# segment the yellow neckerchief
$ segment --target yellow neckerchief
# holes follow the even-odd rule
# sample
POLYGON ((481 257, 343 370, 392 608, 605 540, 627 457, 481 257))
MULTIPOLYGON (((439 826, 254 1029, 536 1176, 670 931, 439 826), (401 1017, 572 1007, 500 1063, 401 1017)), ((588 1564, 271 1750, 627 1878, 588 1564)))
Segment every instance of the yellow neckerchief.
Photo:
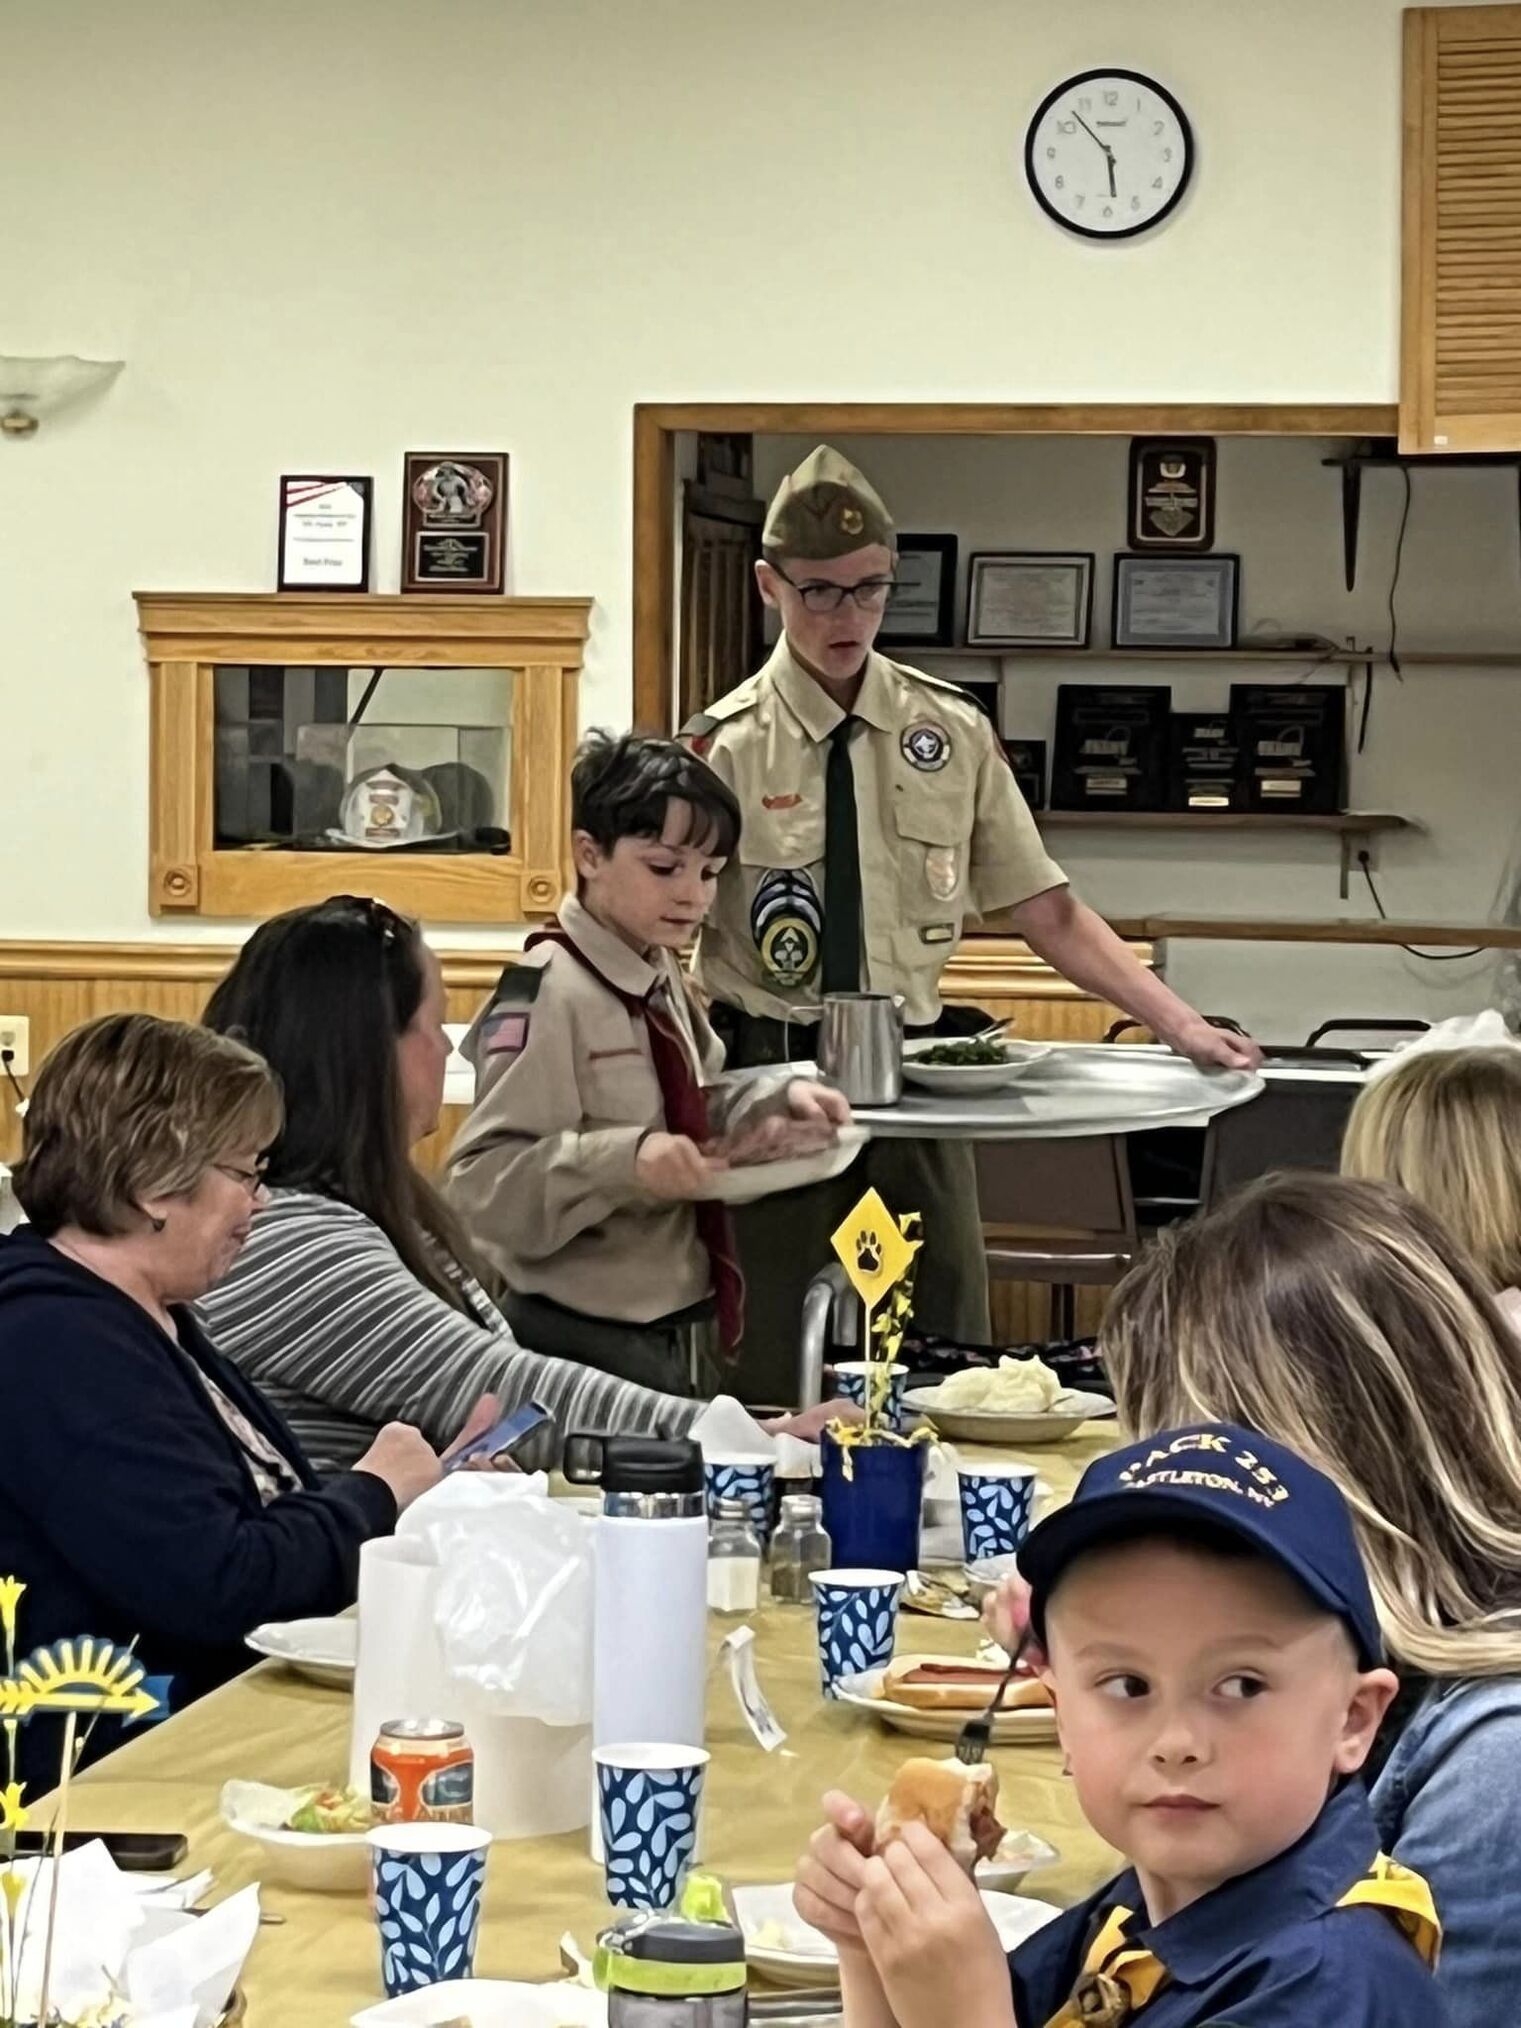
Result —
MULTIPOLYGON (((1169 1979, 1166 1967, 1149 1949, 1129 1941, 1125 1932, 1133 1912, 1119 1906, 1113 1909, 1087 1951, 1081 1975, 1065 2005, 1045 2028, 1121 2028, 1147 2006, 1169 1979)), ((1376 1906, 1386 1911, 1414 1945, 1428 1966, 1435 1968, 1441 1940, 1440 1924, 1430 1892, 1423 1878, 1380 1853, 1363 1878, 1338 1900, 1337 1907, 1376 1906)))

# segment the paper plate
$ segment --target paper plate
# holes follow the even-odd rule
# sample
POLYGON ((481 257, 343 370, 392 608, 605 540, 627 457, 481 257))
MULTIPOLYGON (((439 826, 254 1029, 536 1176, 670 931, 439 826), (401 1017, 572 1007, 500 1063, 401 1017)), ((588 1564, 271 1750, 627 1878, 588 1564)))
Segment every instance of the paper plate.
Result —
POLYGON ((866 1129, 858 1126, 841 1127, 833 1144, 803 1156, 742 1166, 718 1172, 711 1185, 710 1200, 730 1204, 746 1204, 765 1196, 832 1179, 844 1171, 856 1157, 868 1138, 866 1129))
POLYGON ((918 1389, 907 1392, 904 1404, 913 1412, 928 1418, 942 1437, 991 1445, 1056 1443, 1072 1435, 1087 1421, 1113 1417, 1116 1413, 1115 1403, 1107 1396, 1068 1390, 1058 1397, 1051 1411, 1011 1413, 973 1409, 947 1409, 936 1406, 936 1389, 918 1389))
MULTIPOLYGON (((747 1961, 755 1971, 778 1985, 820 1987, 830 1986, 838 1979, 838 1956, 829 1939, 803 1922, 794 1909, 791 1884, 737 1886, 731 1891, 736 1914, 745 1936, 747 1961)), ((981 1896, 1005 1950, 1011 1951, 1060 1912, 1046 1903, 985 1889, 981 1896)))
POLYGON ((326 1686, 352 1691, 357 1655, 357 1621, 346 1618, 307 1618, 291 1622, 262 1624, 247 1635, 245 1644, 256 1653, 284 1663, 308 1679, 326 1686))
MULTIPOLYGON (((836 1687, 836 1700, 866 1712, 891 1728, 909 1736, 954 1743, 968 1720, 978 1714, 973 1710, 923 1710, 882 1698, 880 1691, 886 1669, 878 1668, 841 1679, 836 1687)), ((1000 1746, 1045 1744, 1057 1739, 1055 1712, 1049 1705, 1002 1711, 993 1722, 992 1744, 1000 1746)), ((954 1658, 941 1654, 898 1659, 943 1663, 954 1658)))
POLYGON ((364 2009, 350 2017, 351 2028, 438 2028, 468 2020, 474 2028, 606 2028, 607 1997, 568 1982, 537 1985, 489 1979, 448 1980, 364 2009))
POLYGON ((1002 1063, 953 1065, 924 1063, 923 1054, 955 1038, 929 1038, 905 1045, 903 1057, 903 1080, 928 1091, 948 1094, 990 1092, 1008 1087, 1053 1051, 1051 1043, 1007 1041, 1001 1045, 1006 1055, 1002 1063))

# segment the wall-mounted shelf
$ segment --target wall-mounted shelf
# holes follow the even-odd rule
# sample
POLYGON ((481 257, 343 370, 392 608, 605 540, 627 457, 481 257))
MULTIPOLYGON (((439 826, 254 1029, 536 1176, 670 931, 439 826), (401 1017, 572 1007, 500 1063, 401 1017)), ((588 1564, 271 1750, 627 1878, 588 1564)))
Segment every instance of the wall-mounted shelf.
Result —
POLYGON ((1044 810, 1033 813, 1038 827, 1045 829, 1300 831, 1328 833, 1340 838, 1340 899, 1348 899, 1353 864, 1368 840, 1377 833, 1421 828, 1409 819, 1395 813, 1377 812, 1316 813, 1217 811, 1044 810))
MULTIPOLYGON (((895 651, 895 655, 912 661, 949 658, 1015 663, 1038 655, 1074 664, 1167 662, 1180 669, 1191 663, 1239 662, 1244 663, 1286 663, 1302 666, 1390 666, 1386 651, 1369 647, 1316 648, 1242 647, 1226 650, 1167 649, 1119 650, 1102 647, 1083 649, 1053 646, 1049 649, 956 646, 895 651)), ((1486 650, 1399 649, 1400 667, 1421 666, 1521 669, 1521 653, 1486 650)))
MULTIPOLYGON (((1512 470, 1521 486, 1521 454, 1503 452, 1431 453, 1416 455, 1401 454, 1395 439, 1371 441, 1349 453, 1321 460, 1326 467, 1340 470, 1342 478, 1344 540, 1344 576, 1347 592, 1354 590, 1357 570, 1362 476, 1367 470, 1392 469, 1406 472, 1476 468, 1512 470)), ((1521 493, 1517 509, 1521 512, 1521 493)))

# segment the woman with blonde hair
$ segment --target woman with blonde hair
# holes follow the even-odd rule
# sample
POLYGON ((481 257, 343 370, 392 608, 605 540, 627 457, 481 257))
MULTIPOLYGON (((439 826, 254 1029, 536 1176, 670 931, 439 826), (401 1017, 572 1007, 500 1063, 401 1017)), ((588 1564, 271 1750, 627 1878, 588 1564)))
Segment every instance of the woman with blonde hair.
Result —
POLYGON ((1099 1339, 1124 1424, 1138 1434, 1200 1420, 1237 1421, 1294 1448, 1334 1479, 1350 1503, 1393 1665, 1403 1674, 1402 1693, 1386 1724, 1373 1800, 1386 1850, 1430 1880, 1446 1935, 1438 1978, 1455 2028, 1509 2020, 1521 1989, 1521 1870, 1514 1855, 1521 1814, 1521 1350, 1478 1270, 1426 1209, 1389 1185, 1306 1173, 1266 1178, 1205 1217, 1165 1235, 1116 1290, 1099 1339))
POLYGON ((1412 1053, 1366 1086, 1351 1112, 1343 1142, 1341 1165, 1344 1174, 1396 1183, 1433 1211, 1476 1262, 1513 1325, 1521 1328, 1521 1047, 1506 1045, 1412 1053))

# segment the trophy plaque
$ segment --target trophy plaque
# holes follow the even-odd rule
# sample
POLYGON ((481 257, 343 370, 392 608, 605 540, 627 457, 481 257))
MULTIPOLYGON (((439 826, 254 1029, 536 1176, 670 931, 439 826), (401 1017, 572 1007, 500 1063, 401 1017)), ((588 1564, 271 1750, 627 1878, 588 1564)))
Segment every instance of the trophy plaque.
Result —
POLYGON ((280 481, 277 590, 363 592, 369 590, 369 563, 373 481, 366 476, 283 475, 280 481))
POLYGON ((1169 686, 1062 685, 1058 686, 1051 808, 1067 810, 1159 810, 1165 805, 1167 744, 1171 694, 1169 686))
POLYGON ((1129 547, 1135 551, 1208 551, 1214 540, 1216 445, 1211 438, 1136 438, 1131 441, 1129 467, 1129 547))
POLYGON ((1178 811, 1227 811, 1238 805, 1238 747, 1230 714, 1223 712, 1176 712, 1171 717, 1168 774, 1169 808, 1178 811))
POLYGON ((1246 809, 1308 814, 1335 814, 1345 808, 1345 741, 1346 689, 1339 685, 1231 685, 1231 714, 1241 755, 1241 773, 1246 809))
POLYGON ((402 592, 503 592, 508 463, 506 453, 406 453, 404 466, 402 592))
POLYGON ((1017 784, 1029 809, 1036 811, 1045 808, 1046 744, 1044 740, 1011 739, 1001 742, 1017 784))

